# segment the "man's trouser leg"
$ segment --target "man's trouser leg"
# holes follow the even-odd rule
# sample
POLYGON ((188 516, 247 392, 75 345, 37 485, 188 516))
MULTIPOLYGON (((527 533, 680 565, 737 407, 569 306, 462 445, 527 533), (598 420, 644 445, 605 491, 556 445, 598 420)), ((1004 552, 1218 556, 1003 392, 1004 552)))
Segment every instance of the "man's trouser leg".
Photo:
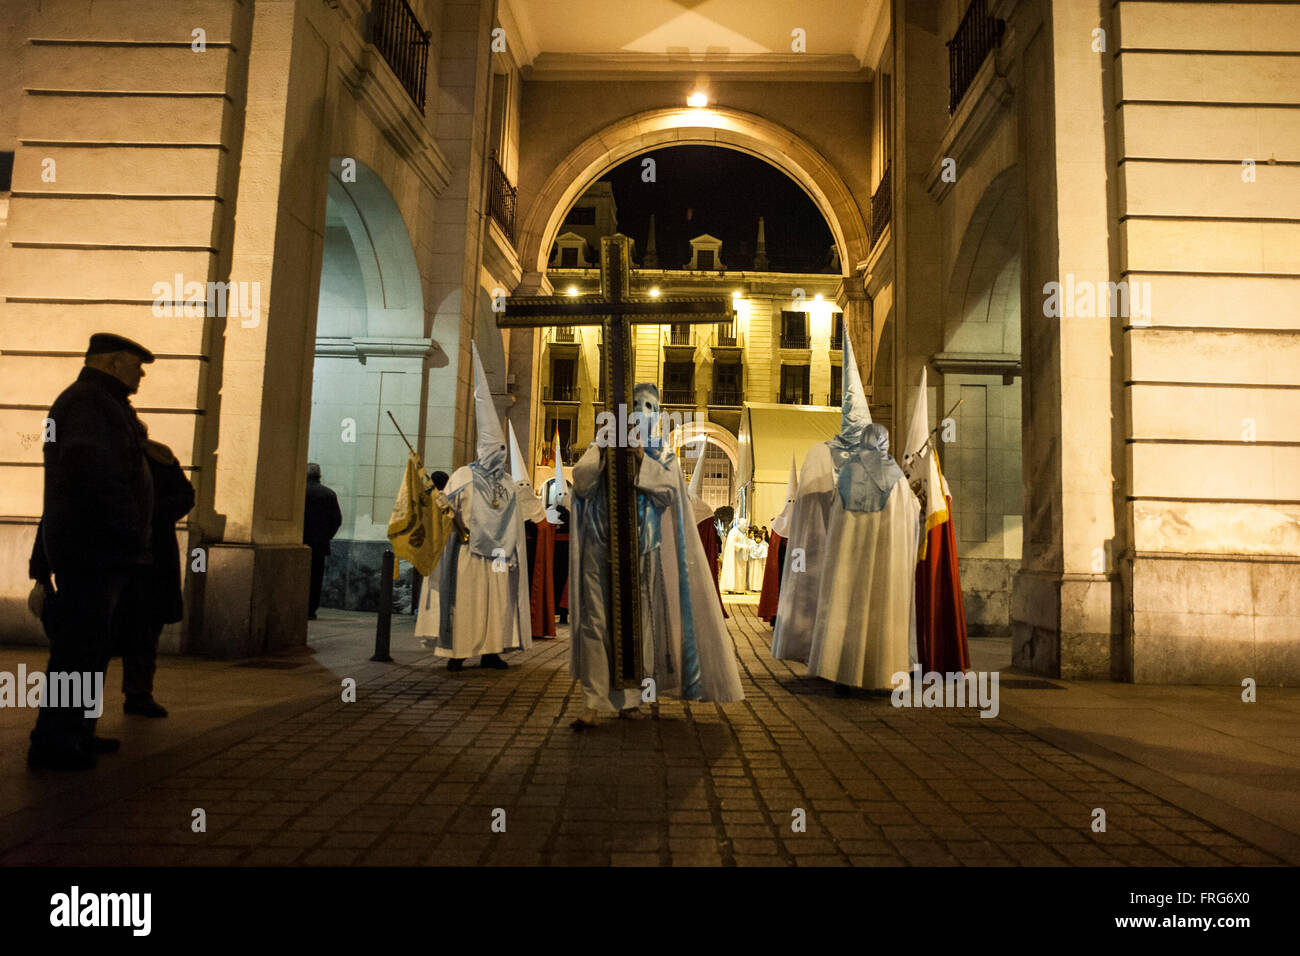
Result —
POLYGON ((51 653, 46 672, 46 690, 31 738, 33 748, 53 751, 74 749, 93 733, 94 719, 85 717, 90 704, 85 698, 86 692, 103 687, 103 675, 112 639, 114 617, 127 585, 129 575, 122 571, 96 571, 57 576, 57 590, 43 620, 51 645, 51 653), (74 675, 82 691, 82 700, 58 700, 59 706, 50 706, 55 680, 61 675, 74 675))
POLYGON ((326 555, 323 547, 312 546, 309 606, 309 614, 315 615, 320 605, 323 576, 326 555))
POLYGON ((123 694, 129 700, 152 701, 158 643, 162 628, 161 624, 147 622, 139 625, 140 631, 135 635, 136 643, 124 649, 122 661, 123 667, 123 694))

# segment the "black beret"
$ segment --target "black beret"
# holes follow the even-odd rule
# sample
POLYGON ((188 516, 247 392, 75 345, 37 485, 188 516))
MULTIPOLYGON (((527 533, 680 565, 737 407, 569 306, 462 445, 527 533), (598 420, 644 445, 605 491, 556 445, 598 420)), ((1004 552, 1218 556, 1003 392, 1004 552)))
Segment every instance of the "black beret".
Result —
POLYGON ((100 332, 91 336, 86 356, 122 351, 130 352, 139 356, 145 364, 155 362, 155 355, 143 346, 131 340, 117 334, 100 332))

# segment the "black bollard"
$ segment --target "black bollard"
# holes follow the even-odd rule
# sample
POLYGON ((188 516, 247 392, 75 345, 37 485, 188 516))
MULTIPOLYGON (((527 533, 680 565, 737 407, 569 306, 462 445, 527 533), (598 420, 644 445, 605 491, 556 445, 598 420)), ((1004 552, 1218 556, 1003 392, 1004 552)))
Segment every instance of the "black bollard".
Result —
POLYGON ((385 550, 381 563, 381 582, 374 654, 370 660, 380 662, 391 662, 390 649, 394 555, 391 550, 385 550))

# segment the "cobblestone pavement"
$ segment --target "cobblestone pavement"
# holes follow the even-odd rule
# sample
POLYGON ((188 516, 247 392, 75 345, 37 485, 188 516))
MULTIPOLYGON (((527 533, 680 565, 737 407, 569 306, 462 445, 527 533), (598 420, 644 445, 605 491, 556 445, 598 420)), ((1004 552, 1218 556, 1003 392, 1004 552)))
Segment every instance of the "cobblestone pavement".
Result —
POLYGON ((1278 858, 1000 719, 981 719, 976 710, 894 709, 886 697, 835 698, 828 685, 768 656, 770 630, 742 603, 732 606, 731 626, 745 679, 746 701, 722 706, 664 701, 660 720, 614 720, 581 735, 568 729, 581 701, 567 671, 567 640, 540 642, 503 672, 469 669, 453 675, 429 655, 413 664, 359 666, 357 703, 341 702, 336 676, 324 672, 320 697, 265 710, 221 747, 148 757, 127 781, 78 809, 69 825, 56 826, 51 808, 13 840, 0 841, 2 864, 322 864, 979 865, 1274 864, 1278 858), (1094 807, 1106 810, 1106 833, 1091 831, 1094 807), (192 832, 192 811, 206 811, 207 832, 192 832), (806 832, 793 829, 798 809, 806 815, 806 832))

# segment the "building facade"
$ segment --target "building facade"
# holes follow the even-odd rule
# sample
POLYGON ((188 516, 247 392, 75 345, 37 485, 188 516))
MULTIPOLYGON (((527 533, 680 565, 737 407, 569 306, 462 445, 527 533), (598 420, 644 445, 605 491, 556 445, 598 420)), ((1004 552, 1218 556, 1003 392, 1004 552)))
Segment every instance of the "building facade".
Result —
POLYGON ((534 461, 559 420, 583 441, 599 342, 494 325, 504 296, 591 288, 597 275, 579 257, 588 223, 564 222, 581 196, 619 163, 671 144, 715 145, 767 160, 799 184, 825 218, 837 250, 837 274, 773 277, 700 237, 692 270, 654 262, 647 243, 636 279, 670 292, 741 292, 736 347, 716 328, 638 330, 637 373, 703 416, 717 442, 731 434, 732 399, 775 401, 804 387, 815 402, 832 393, 832 324, 809 306, 818 291, 854 340, 875 416, 900 442, 923 367, 956 511, 968 605, 975 620, 1013 631, 1016 663, 1044 674, 1134 681, 1279 684, 1300 682, 1300 424, 1289 414, 1300 368, 1300 10, 1293 3, 1012 0, 809 2, 786 14, 734 0, 691 6, 647 0, 636 18, 615 17, 600 0, 20 0, 0 6, 0 154, 13 154, 0 214, 0 630, 6 640, 41 640, 24 606, 26 559, 41 508, 41 415, 76 374, 90 332, 118 330, 159 353, 135 401, 153 435, 174 447, 198 488, 199 506, 178 531, 187 557, 187 621, 167 633, 168 648, 236 657, 304 643, 307 563, 301 532, 305 462, 317 459, 346 507, 331 604, 367 606, 385 519, 410 440, 431 468, 451 469, 473 454, 468 348, 477 342, 498 401, 534 461), (781 314, 808 311, 808 354, 783 355, 781 314), (577 403, 555 400, 561 386, 578 388, 577 403))

